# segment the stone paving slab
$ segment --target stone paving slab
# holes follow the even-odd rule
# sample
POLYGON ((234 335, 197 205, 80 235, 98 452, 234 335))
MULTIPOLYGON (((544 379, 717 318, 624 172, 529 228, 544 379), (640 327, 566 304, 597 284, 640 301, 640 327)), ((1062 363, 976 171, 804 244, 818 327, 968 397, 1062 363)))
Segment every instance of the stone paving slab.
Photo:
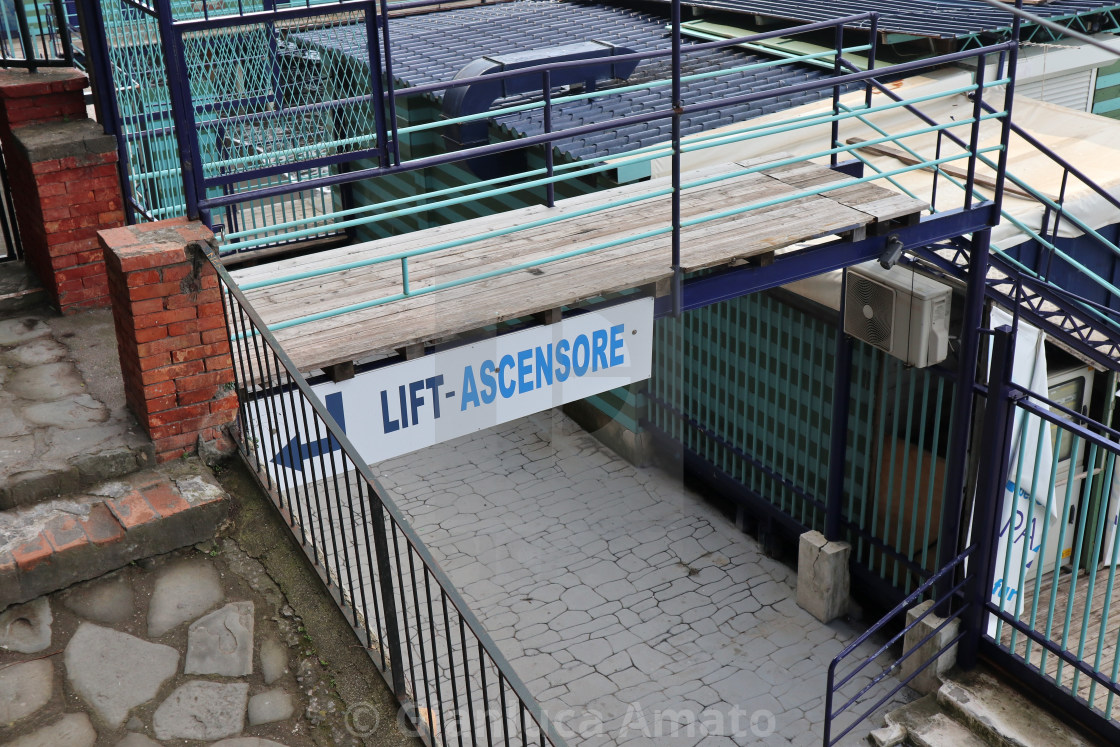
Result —
MULTIPOLYGON (((620 460, 562 414, 544 413, 374 466, 377 475, 533 693, 574 744, 817 745, 821 739, 826 671, 830 660, 861 631, 843 620, 824 626, 795 604, 795 571, 763 554, 759 545, 675 477, 654 469, 638 469, 620 460)), ((876 723, 851 735, 854 744, 876 723)), ((904 689, 895 703, 914 697, 904 689)))
POLYGON ((132 472, 154 463, 152 446, 126 408, 111 313, 104 309, 61 318, 48 310, 0 311, 0 510, 64 495, 100 481, 132 472))
MULTIPOLYGON (((346 731, 345 714, 330 695, 330 683, 301 620, 264 566, 227 540, 220 545, 212 541, 205 551, 193 548, 145 560, 63 591, 3 610, 0 614, 19 617, 29 606, 46 612, 46 643, 36 652, 10 651, 0 645, 0 744, 22 747, 71 747, 223 744, 232 747, 356 747, 364 742, 346 731), (263 658, 267 641, 273 676, 267 681, 255 665, 247 674, 193 675, 185 665, 193 624, 228 606, 249 617, 244 644, 251 662, 263 658), (148 625, 152 616, 164 614, 169 605, 189 613, 153 636, 148 625), (170 577, 174 592, 195 601, 181 609, 156 592, 170 577), (111 603, 118 606, 111 622, 105 622, 105 608, 111 603)), ((383 719, 385 730, 395 730, 391 719, 383 719)))

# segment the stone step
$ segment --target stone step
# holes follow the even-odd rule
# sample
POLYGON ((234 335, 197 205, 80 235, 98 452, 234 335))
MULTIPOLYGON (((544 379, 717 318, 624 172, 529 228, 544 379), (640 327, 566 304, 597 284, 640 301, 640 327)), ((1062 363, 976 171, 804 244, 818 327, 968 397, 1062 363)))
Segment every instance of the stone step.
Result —
POLYGON ((0 313, 19 311, 33 308, 47 303, 48 299, 46 293, 33 274, 22 261, 1 261, 0 266, 0 313))
POLYGON ((1092 744, 1048 712, 1008 686, 989 672, 979 668, 968 672, 954 672, 937 692, 937 699, 942 708, 982 737, 989 744, 1001 747, 1088 747, 1092 744))
POLYGON ((138 471, 122 478, 101 483, 83 492, 21 508, 0 511, 0 610, 124 566, 132 561, 166 552, 212 538, 228 513, 228 496, 200 461, 193 459, 172 461, 155 470, 138 471))
POLYGON ((0 509, 8 509, 66 495, 153 465, 155 450, 126 407, 111 313, 100 310, 61 318, 44 308, 15 314, 0 314, 0 509))
POLYGON ((970 731, 967 726, 944 712, 935 694, 930 694, 887 714, 885 727, 871 733, 871 741, 878 747, 893 747, 905 744, 914 747, 988 747, 987 743, 970 731))

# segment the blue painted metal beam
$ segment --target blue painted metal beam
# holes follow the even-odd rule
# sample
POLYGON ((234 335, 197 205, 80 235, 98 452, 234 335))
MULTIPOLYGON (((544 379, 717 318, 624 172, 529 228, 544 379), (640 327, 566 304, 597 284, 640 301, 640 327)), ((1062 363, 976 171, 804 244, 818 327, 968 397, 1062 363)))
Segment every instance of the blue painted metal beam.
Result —
MULTIPOLYGON (((694 309, 789 283, 877 258, 886 246, 887 236, 875 236, 858 241, 840 240, 777 257, 771 265, 758 267, 745 266, 685 281, 683 288, 682 310, 694 309)), ((897 236, 907 248, 927 246, 958 236, 987 228, 994 223, 993 205, 987 203, 968 210, 960 209, 926 217, 917 225, 897 228, 889 235, 897 236)), ((669 316, 672 312, 671 298, 663 297, 655 300, 655 317, 669 316)))

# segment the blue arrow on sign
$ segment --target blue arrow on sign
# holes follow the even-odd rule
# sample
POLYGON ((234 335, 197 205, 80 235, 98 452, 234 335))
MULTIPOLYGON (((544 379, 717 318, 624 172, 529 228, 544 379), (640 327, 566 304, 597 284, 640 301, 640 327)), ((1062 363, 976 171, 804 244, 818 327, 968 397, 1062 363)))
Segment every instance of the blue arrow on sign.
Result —
MULTIPOLYGON (((341 449, 341 445, 333 436, 329 435, 314 442, 303 444, 297 435, 273 457, 273 463, 298 471, 303 472, 303 462, 310 458, 331 453, 341 449)), ((326 409, 338 423, 345 434, 346 430, 342 393, 338 392, 327 395, 325 399, 326 409)))

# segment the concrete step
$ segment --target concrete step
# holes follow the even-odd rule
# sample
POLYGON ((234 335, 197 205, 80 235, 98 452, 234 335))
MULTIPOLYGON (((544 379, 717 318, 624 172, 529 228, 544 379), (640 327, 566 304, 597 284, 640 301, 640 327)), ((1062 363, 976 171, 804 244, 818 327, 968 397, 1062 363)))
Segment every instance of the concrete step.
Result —
POLYGON ((943 710, 969 726, 974 733, 982 736, 987 743, 999 747, 1088 747, 1092 744, 1055 717, 982 668, 967 672, 953 672, 937 693, 937 699, 943 710))
POLYGON ((46 293, 34 275, 22 261, 2 261, 0 265, 0 313, 20 311, 33 308, 47 303, 48 299, 46 293))
POLYGON ((9 509, 63 496, 153 465, 155 450, 128 410, 122 384, 112 315, 104 310, 61 317, 43 308, 16 313, 0 313, 0 509, 9 509))
POLYGON ((0 511, 0 610, 120 568, 135 560, 167 552, 212 538, 228 514, 229 498, 205 466, 196 459, 170 461, 158 469, 136 472, 120 479, 103 482, 86 491, 16 509, 0 511))
POLYGON ((871 733, 871 741, 878 747, 892 747, 905 744, 914 747, 990 747, 985 741, 970 731, 967 725, 957 720, 951 715, 944 712, 935 694, 930 694, 887 714, 885 727, 871 733))

